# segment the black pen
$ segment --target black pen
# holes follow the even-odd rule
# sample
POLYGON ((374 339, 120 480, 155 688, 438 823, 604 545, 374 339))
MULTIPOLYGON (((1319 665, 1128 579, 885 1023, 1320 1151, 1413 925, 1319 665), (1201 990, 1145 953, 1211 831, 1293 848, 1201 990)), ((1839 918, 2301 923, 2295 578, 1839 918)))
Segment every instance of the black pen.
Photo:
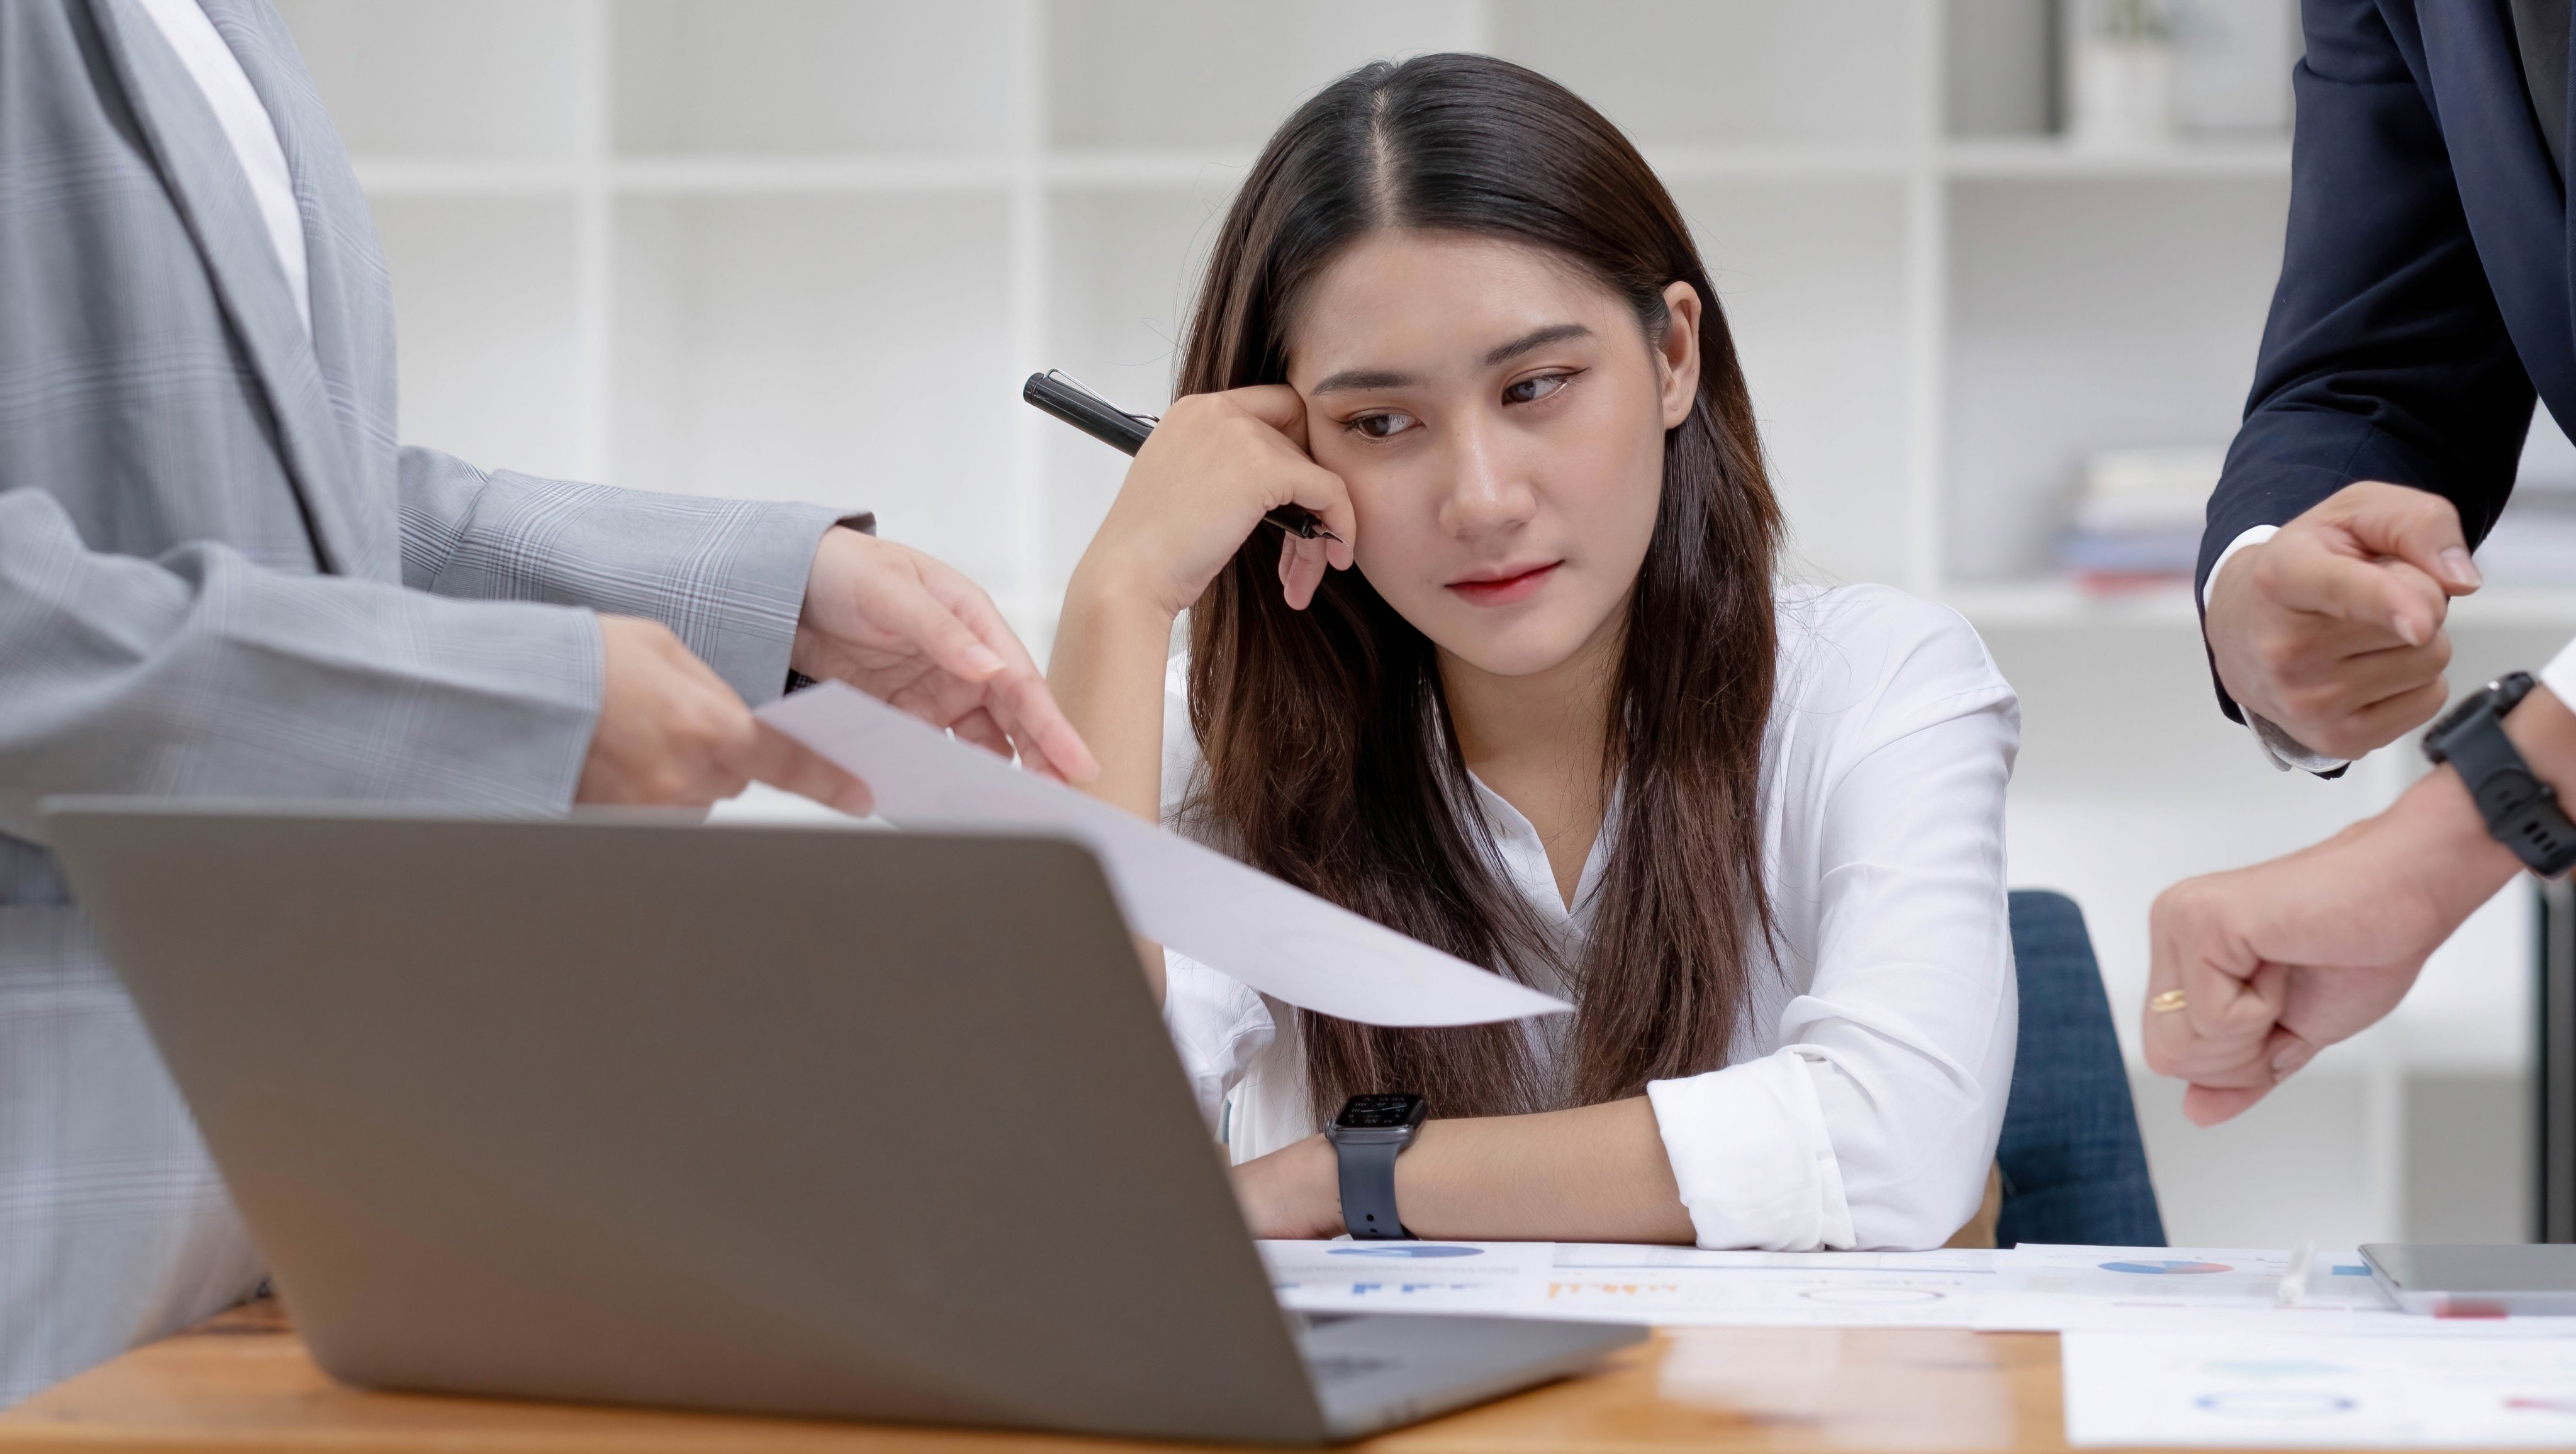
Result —
MULTIPOLYGON (((1023 388, 1024 401, 1132 457, 1140 450, 1159 419, 1121 410, 1056 370, 1030 375, 1023 388)), ((1301 539, 1340 540, 1312 512, 1292 504, 1266 512, 1263 521, 1301 539)))

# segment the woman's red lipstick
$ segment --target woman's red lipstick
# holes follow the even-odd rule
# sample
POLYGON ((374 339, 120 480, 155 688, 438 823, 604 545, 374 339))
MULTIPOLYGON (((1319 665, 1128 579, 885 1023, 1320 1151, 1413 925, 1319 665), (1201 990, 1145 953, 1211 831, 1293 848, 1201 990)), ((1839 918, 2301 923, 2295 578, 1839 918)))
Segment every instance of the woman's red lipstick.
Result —
POLYGON ((1480 579, 1463 579, 1449 583, 1448 588, 1473 604, 1481 606, 1502 606, 1526 600, 1536 592, 1563 562, 1554 561, 1501 577, 1480 579))

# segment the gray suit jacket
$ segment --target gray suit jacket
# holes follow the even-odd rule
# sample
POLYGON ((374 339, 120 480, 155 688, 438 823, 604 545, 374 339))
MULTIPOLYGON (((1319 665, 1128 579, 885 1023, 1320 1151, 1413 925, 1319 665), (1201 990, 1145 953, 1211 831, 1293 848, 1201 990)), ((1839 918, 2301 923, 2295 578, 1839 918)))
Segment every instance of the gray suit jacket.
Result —
POLYGON ((292 172, 308 245, 312 328, 308 339, 242 173, 202 94, 135 0, 0 0, 0 1404, 221 1306, 254 1285, 260 1269, 181 1104, 48 852, 35 805, 64 792, 403 800, 520 809, 568 805, 596 716, 601 665, 595 610, 657 617, 755 704, 781 690, 807 568, 833 510, 665 497, 486 471, 396 442, 392 314, 384 269, 354 173, 283 25, 264 0, 201 0, 271 114, 292 172))

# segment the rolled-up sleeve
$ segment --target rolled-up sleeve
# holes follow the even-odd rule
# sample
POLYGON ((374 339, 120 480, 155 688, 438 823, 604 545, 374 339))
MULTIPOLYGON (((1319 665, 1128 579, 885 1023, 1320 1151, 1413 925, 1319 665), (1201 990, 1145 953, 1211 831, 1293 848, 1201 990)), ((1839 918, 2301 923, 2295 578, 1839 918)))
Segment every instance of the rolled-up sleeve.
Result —
POLYGON ((1186 956, 1165 949, 1166 983, 1164 1010, 1166 1024, 1188 1082, 1212 1136, 1222 1136, 1224 1101, 1243 1077, 1255 1056, 1273 1041, 1276 1025, 1266 1001, 1250 988, 1186 956))
POLYGON ((1852 1247, 1851 1218, 1818 1089, 1799 1047, 1791 1047, 1767 1057, 1694 1077, 1650 1083, 1648 1093, 1673 1170, 1701 1246, 1805 1250, 1852 1247))
POLYGON ((1775 901, 1794 895, 1814 910, 1804 986, 1781 1010, 1769 1053, 1709 1073, 1648 1086, 1663 1141, 1701 1246, 1788 1249, 1938 1247, 1973 1215, 1981 1199, 2011 1080, 2017 1014, 2004 871, 2003 806, 2019 733, 2017 703, 1968 625, 1942 608, 1907 601, 1903 610, 1868 613, 1892 631, 1871 683, 1816 728, 1802 767, 1773 782, 1788 799, 1774 808, 1810 845, 1779 868, 1775 901))

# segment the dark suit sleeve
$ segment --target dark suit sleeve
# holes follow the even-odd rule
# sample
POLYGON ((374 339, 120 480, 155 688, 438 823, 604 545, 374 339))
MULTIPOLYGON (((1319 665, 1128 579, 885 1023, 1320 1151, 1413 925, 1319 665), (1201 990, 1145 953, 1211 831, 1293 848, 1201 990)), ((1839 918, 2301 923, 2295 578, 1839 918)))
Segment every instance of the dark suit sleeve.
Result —
MULTIPOLYGON (((2197 596, 2221 552, 2248 527, 2286 522, 2350 482, 2377 478, 2432 490, 2455 502, 2472 547, 2484 537, 2506 500, 2534 405, 2535 391, 2514 351, 2467 226, 2445 144, 2418 78, 2374 0, 2303 0, 2306 54, 2294 73, 2297 125, 2285 256, 2245 416, 2209 505, 2196 575, 2197 596)), ((2243 718, 2222 687, 2220 702, 2230 719, 2243 718)))

